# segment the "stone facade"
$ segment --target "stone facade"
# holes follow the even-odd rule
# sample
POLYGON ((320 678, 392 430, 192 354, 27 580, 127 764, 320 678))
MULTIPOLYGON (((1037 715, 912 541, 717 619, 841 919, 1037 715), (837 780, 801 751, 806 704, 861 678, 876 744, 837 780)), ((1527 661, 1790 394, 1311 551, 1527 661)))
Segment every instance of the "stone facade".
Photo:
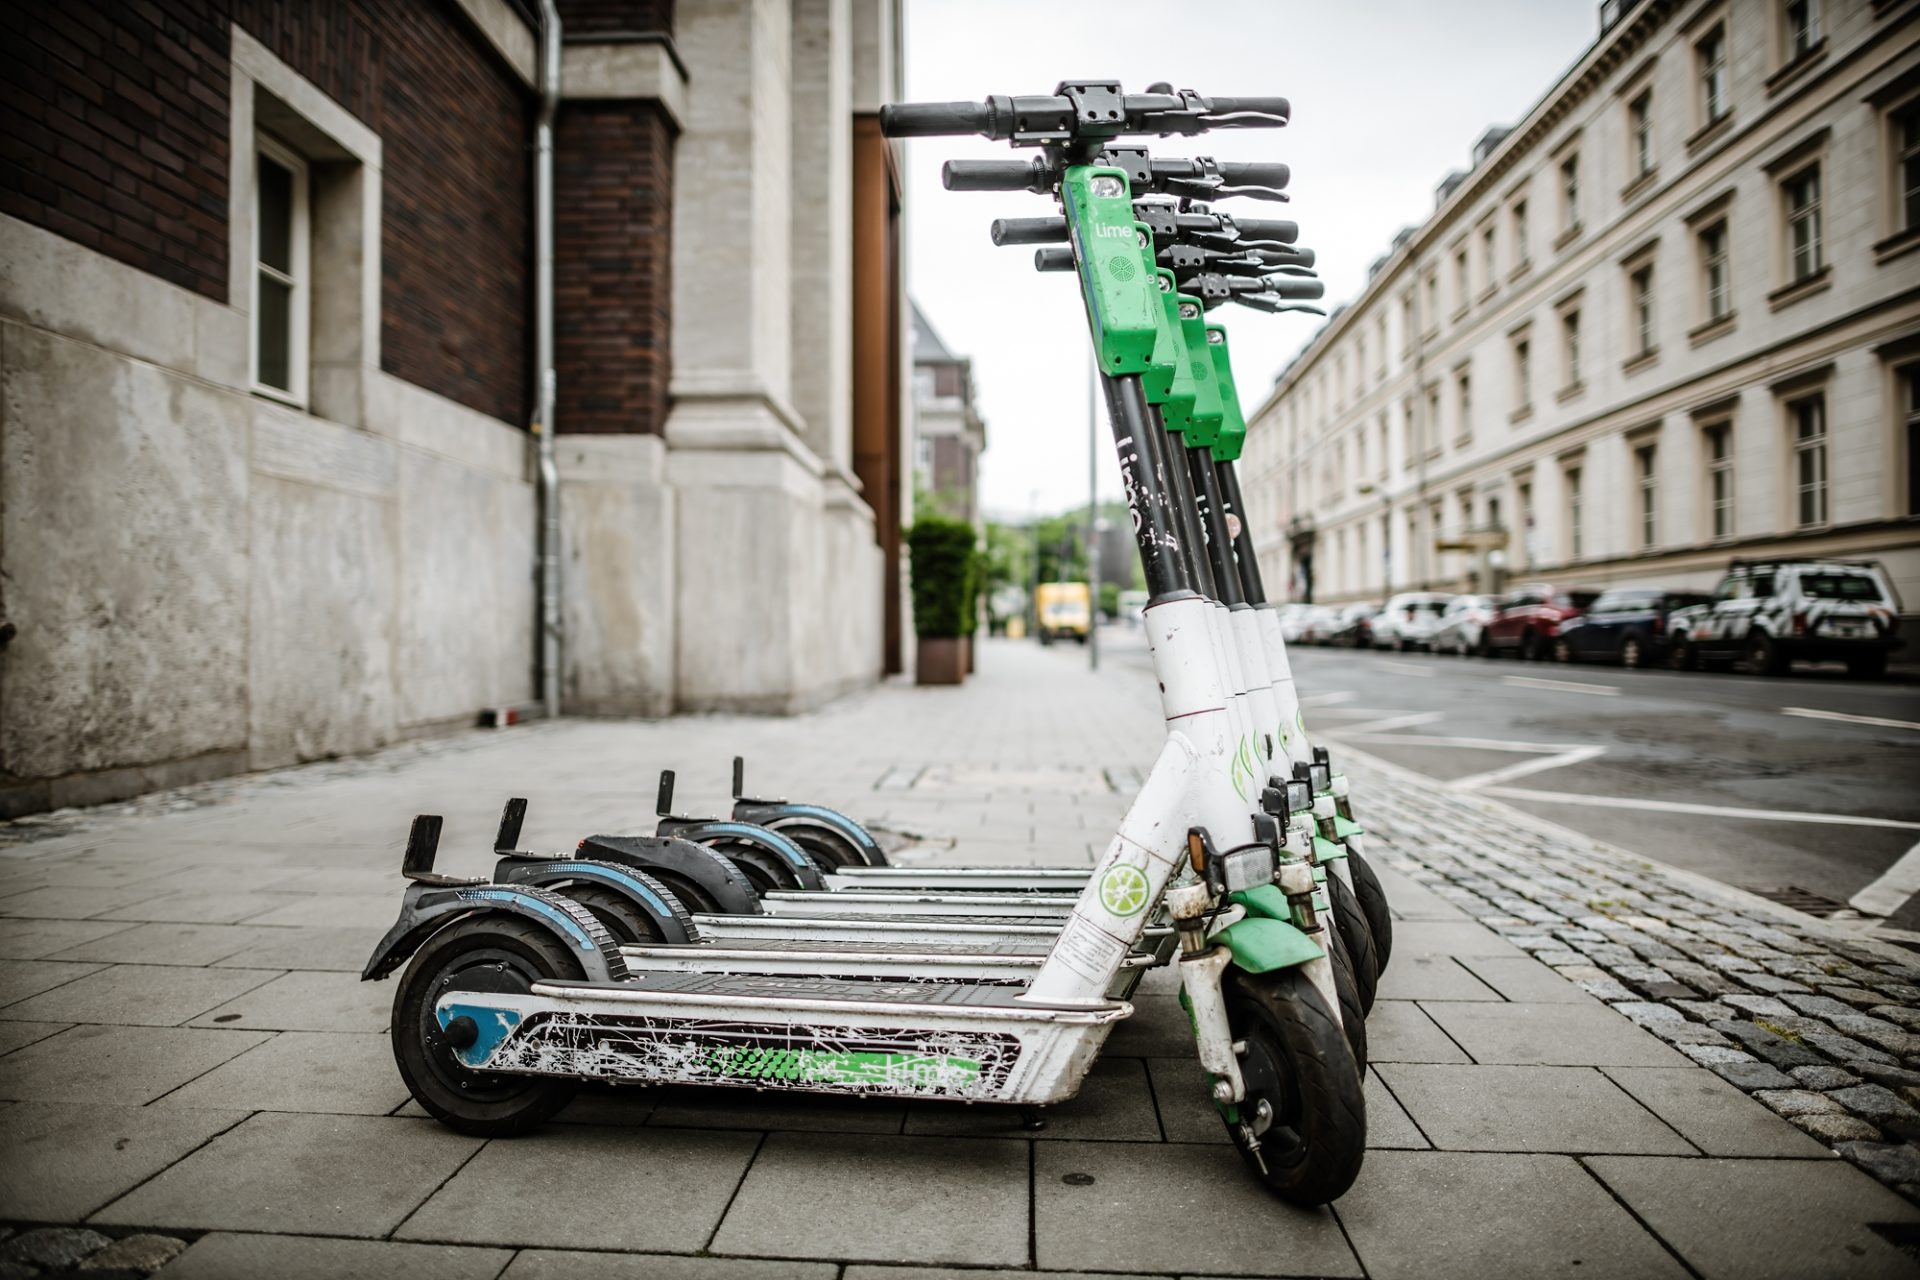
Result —
MULTIPOLYGON (((508 0, 310 6, 247 0, 128 6, 77 3, 9 5, 1 22, 8 163, 0 168, 0 770, 0 815, 105 799, 224 773, 362 751, 532 701, 535 689, 531 151, 538 32, 508 0), (298 162, 304 273, 292 308, 306 342, 292 394, 257 378, 260 179, 267 142, 298 162)), ((611 714, 806 707, 879 678, 884 554, 852 463, 850 274, 852 150, 855 78, 897 97, 897 62, 865 33, 897 24, 891 0, 571 2, 556 150, 556 278, 566 711, 611 714), (811 298, 810 325, 790 324, 801 290, 811 298)))
POLYGON ((1397 237, 1359 298, 1336 313, 1255 414, 1242 475, 1273 594, 1335 602, 1421 587, 1491 590, 1520 576, 1568 585, 1635 584, 1711 587, 1732 556, 1869 556, 1885 563, 1909 613, 1920 606, 1920 483, 1914 479, 1920 364, 1920 213, 1909 195, 1920 131, 1920 32, 1898 5, 1850 0, 1814 6, 1645 0, 1625 10, 1520 124, 1482 137, 1472 170, 1448 176, 1431 219, 1397 237), (1813 13, 1809 29, 1791 30, 1790 14, 1813 13))

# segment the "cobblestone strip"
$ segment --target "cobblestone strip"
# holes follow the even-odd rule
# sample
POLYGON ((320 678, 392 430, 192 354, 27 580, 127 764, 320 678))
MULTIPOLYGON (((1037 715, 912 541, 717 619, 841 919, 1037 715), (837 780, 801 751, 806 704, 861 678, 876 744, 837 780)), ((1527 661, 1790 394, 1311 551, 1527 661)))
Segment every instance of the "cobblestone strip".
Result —
POLYGON ((1883 941, 1854 937, 1810 916, 1801 924, 1730 888, 1724 891, 1481 798, 1449 791, 1431 782, 1344 748, 1370 844, 1389 866, 1424 886, 1911 1199, 1920 1197, 1920 1038, 1920 956, 1883 941))

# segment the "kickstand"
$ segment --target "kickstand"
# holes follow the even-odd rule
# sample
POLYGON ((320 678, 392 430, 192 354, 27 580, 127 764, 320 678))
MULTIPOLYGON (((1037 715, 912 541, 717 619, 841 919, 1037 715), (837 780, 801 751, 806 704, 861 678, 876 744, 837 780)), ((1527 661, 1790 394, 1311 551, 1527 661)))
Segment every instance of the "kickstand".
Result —
POLYGON ((1046 1128, 1047 1120, 1043 1109, 1031 1106, 1023 1106, 1019 1108, 1021 1129, 1028 1131, 1038 1131, 1046 1128))

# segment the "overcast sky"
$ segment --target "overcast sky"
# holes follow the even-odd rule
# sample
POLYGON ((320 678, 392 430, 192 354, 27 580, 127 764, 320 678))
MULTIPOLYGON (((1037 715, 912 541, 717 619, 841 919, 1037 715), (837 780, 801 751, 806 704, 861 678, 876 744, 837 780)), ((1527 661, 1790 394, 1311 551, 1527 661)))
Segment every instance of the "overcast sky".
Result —
MULTIPOLYGON (((990 94, 1046 93, 1069 77, 1118 78, 1129 92, 1160 79, 1207 94, 1282 94, 1293 102, 1292 124, 1282 130, 1221 132, 1198 139, 1150 139, 1155 154, 1282 160, 1292 166, 1291 204, 1224 201, 1229 212, 1298 219, 1327 284, 1327 307, 1355 296, 1397 230, 1430 214, 1435 188, 1450 169, 1467 167, 1473 142, 1490 123, 1515 123, 1583 52, 1598 31, 1596 0, 1347 0, 1160 0, 906 0, 906 94, 912 100, 980 99, 990 94)), ((988 514, 1022 519, 1033 505, 1047 513, 1082 504, 1087 492, 1087 332, 1071 276, 1034 274, 1030 249, 994 249, 986 230, 993 217, 1050 214, 1051 201, 1029 194, 948 193, 940 186, 940 162, 957 157, 1007 158, 1016 152, 978 137, 906 142, 909 288, 950 349, 971 359, 989 443, 982 467, 982 496, 988 514)), ((1222 313, 1231 326, 1238 383, 1248 411, 1265 399, 1273 379, 1323 322, 1309 315, 1270 316, 1231 306, 1222 313)), ((1117 472, 1103 420, 1099 457, 1102 498, 1118 496, 1117 472)))

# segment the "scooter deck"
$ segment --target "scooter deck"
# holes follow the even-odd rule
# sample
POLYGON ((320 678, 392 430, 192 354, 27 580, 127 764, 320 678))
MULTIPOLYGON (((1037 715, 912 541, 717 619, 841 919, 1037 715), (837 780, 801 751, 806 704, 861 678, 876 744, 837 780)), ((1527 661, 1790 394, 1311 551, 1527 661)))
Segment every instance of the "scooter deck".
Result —
POLYGON ((762 894, 762 909, 770 915, 905 917, 923 919, 955 918, 969 920, 1064 920, 1072 911, 1078 894, 958 893, 864 890, 828 892, 783 890, 762 894))
POLYGON ((873 867, 845 867, 827 874, 825 880, 830 891, 863 889, 948 890, 1002 893, 1078 893, 1091 875, 1087 868, 1061 867, 1037 868, 949 867, 917 867, 893 865, 873 867))
MULTIPOLYGON (((869 942, 806 942, 771 939, 750 939, 728 944, 629 946, 621 948, 629 972, 649 971, 805 975, 873 981, 964 982, 1027 985, 1046 961, 1050 948, 1030 944, 992 943, 974 947, 936 944, 894 946, 869 942)), ((1124 959, 1106 994, 1122 1000, 1131 994, 1156 957, 1135 952, 1124 959)))

